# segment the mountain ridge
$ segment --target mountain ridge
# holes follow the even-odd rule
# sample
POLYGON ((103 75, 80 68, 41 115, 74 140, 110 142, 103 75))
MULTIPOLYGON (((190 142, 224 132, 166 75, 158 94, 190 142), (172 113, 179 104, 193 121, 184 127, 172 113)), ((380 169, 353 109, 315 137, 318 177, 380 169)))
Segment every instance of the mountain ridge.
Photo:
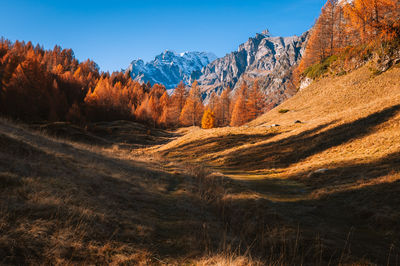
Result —
POLYGON ((168 89, 173 89, 182 81, 189 84, 195 80, 200 74, 202 68, 217 58, 213 53, 207 52, 187 52, 179 53, 169 50, 165 50, 164 52, 158 55, 152 60, 146 63, 141 59, 133 60, 126 71, 129 71, 130 75, 134 80, 145 83, 149 82, 153 84, 159 83, 164 85, 168 89))
POLYGON ((140 82, 146 82, 163 84, 169 90, 173 89, 182 81, 188 86, 196 79, 201 89, 203 98, 207 101, 213 91, 220 95, 228 86, 235 91, 243 81, 250 83, 257 79, 266 96, 269 105, 273 107, 294 95, 290 81, 293 69, 301 59, 305 50, 309 35, 308 31, 299 36, 280 37, 271 35, 268 28, 239 45, 238 49, 219 58, 212 53, 206 52, 191 52, 177 53, 167 49, 150 61, 145 63, 142 59, 133 60, 127 70, 133 79, 140 82))
POLYGON ((258 79, 263 90, 273 104, 279 103, 293 94, 289 92, 289 84, 287 84, 290 79, 294 67, 301 59, 305 49, 309 34, 308 31, 299 36, 281 37, 272 37, 267 29, 261 33, 257 33, 254 37, 249 38, 247 42, 239 45, 238 50, 227 55, 212 62, 204 68, 198 81, 203 90, 203 94, 206 98, 213 92, 220 93, 225 88, 229 86, 234 90, 238 88, 243 81, 251 82, 256 79, 258 79))

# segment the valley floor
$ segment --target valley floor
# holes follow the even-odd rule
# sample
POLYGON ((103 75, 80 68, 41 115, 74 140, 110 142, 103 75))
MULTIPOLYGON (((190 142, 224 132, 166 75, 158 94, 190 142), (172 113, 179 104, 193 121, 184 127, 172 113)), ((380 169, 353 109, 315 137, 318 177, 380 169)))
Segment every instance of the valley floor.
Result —
POLYGON ((148 129, 139 124, 121 121, 93 124, 85 130, 65 123, 58 123, 28 126, 0 119, 0 264, 217 264, 221 265, 266 264, 317 264, 399 264, 400 199, 400 68, 395 68, 379 76, 374 76, 366 66, 345 76, 326 78, 316 82, 274 110, 243 127, 205 130, 190 128, 169 132, 148 129))

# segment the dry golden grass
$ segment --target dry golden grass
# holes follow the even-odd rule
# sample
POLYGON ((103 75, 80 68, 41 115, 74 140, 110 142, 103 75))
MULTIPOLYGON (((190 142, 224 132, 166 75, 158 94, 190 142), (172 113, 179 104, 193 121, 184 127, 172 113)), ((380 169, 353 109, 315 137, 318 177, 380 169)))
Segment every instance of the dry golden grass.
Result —
POLYGON ((400 115, 398 111, 400 107, 400 68, 395 68, 379 76, 372 75, 370 69, 366 66, 346 76, 327 78, 319 81, 300 92, 294 97, 268 113, 247 125, 239 128, 227 128, 207 130, 193 129, 188 131, 184 136, 154 149, 167 157, 184 160, 187 158, 202 162, 207 161, 211 166, 227 168, 231 163, 234 170, 275 171, 280 177, 284 173, 291 175, 304 171, 326 167, 343 163, 350 163, 355 160, 359 162, 372 162, 391 154, 398 152, 400 148, 400 115), (288 158, 290 166, 281 167, 275 157, 271 160, 278 167, 263 167, 266 161, 256 157, 259 151, 261 157, 268 157, 268 152, 275 153, 270 149, 278 147, 281 153, 284 148, 286 153, 302 153, 302 148, 309 149, 303 154, 298 154, 298 158, 288 158), (291 110, 283 114, 278 111, 284 109, 291 110), (280 127, 270 127, 278 123, 280 127), (295 124, 296 119, 303 123, 295 124))
MULTIPOLYGON (((214 216, 197 197, 192 187, 191 176, 187 176, 187 181, 183 175, 168 173, 156 158, 135 158, 129 150, 118 144, 102 146, 95 146, 54 138, 1 118, 0 125, 0 264, 158 264, 162 261, 176 263, 183 260, 185 256, 201 256, 203 252, 202 243, 198 241, 204 233, 203 225, 214 216)), ((212 228, 210 234, 216 229, 212 228)))
POLYGON ((211 172, 206 168, 193 163, 169 162, 158 156, 138 156, 138 152, 116 142, 114 145, 89 145, 53 137, 0 118, 0 244, 1 264, 82 264, 117 264, 142 265, 155 264, 232 265, 262 265, 266 263, 275 265, 288 264, 304 260, 321 261, 313 254, 305 255, 312 245, 300 246, 300 238, 292 238, 293 229, 280 224, 281 218, 265 199, 256 204, 246 196, 248 190, 217 172, 211 172), (269 221, 266 228, 264 221, 269 221))
POLYGON ((229 265, 259 265, 398 264, 400 231, 400 68, 395 68, 379 76, 372 75, 366 66, 345 76, 325 78, 313 84, 274 110, 243 127, 214 129, 185 128, 172 132, 149 130, 141 125, 122 121, 95 124, 85 129, 62 123, 23 126, 0 118, 0 264, 111 264, 146 265, 150 264, 229 265), (282 114, 281 109, 290 110, 282 114))
POLYGON ((207 130, 193 129, 187 130, 183 136, 163 145, 146 150, 178 162, 189 161, 207 166, 232 180, 234 188, 223 197, 232 201, 247 201, 250 206, 262 200, 272 201, 273 210, 286 226, 294 228, 299 225, 307 240, 314 234, 323 235, 324 246, 332 250, 339 249, 341 244, 345 243, 347 234, 351 232, 352 256, 360 258, 358 262, 397 262, 399 252, 397 239, 400 239, 400 184, 399 180, 400 166, 400 68, 396 67, 378 76, 372 74, 368 65, 344 76, 325 78, 304 89, 280 106, 245 126, 238 128, 227 128, 207 130), (290 111, 284 113, 278 111, 283 109, 290 111))

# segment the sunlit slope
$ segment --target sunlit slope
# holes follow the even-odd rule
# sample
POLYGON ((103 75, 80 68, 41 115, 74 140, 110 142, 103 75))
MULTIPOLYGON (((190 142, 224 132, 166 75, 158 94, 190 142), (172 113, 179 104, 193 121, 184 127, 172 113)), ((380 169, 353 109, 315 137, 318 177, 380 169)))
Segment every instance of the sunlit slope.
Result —
POLYGON ((400 69, 395 68, 379 76, 374 76, 367 66, 342 77, 326 78, 301 91, 297 95, 280 106, 250 124, 256 126, 268 123, 275 123, 282 124, 281 128, 291 130, 280 138, 287 142, 289 137, 294 139, 293 160, 286 164, 292 167, 296 165, 302 168, 309 166, 329 167, 336 164, 355 161, 360 162, 373 160, 394 154, 400 151, 400 69), (298 120, 303 123, 294 125, 294 120, 298 120), (289 111, 282 115, 282 110, 289 111))
POLYGON ((395 68, 375 77, 366 66, 345 76, 325 78, 312 84, 278 107, 245 126, 240 128, 228 128, 208 130, 193 130, 176 140, 160 148, 164 155, 178 159, 193 159, 199 161, 207 161, 210 165, 238 170, 273 170, 281 175, 292 175, 297 173, 302 176, 320 168, 328 168, 342 164, 347 164, 355 161, 359 163, 374 160, 395 154, 400 150, 400 68, 395 68))
POLYGON ((351 251, 358 257, 368 257, 373 261, 385 262, 389 257, 391 246, 399 239, 400 221, 400 150, 400 68, 394 68, 378 76, 374 76, 367 65, 345 76, 325 77, 299 92, 292 98, 249 124, 239 128, 227 128, 207 130, 195 129, 186 129, 181 132, 183 136, 154 150, 171 160, 188 161, 208 166, 243 185, 243 192, 231 196, 232 198, 253 200, 254 204, 260 198, 279 205, 277 212, 293 228, 299 226, 300 231, 312 234, 322 234, 326 245, 342 249, 348 235, 352 233, 351 251))

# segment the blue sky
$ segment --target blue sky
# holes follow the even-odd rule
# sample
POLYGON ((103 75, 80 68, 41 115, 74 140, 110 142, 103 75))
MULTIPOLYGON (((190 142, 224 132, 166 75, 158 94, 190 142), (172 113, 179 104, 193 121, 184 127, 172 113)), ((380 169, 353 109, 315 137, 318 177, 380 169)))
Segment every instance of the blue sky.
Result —
POLYGON ((65 48, 72 48, 79 60, 91 59, 98 63, 102 71, 111 71, 126 68, 133 59, 141 58, 147 61, 168 48, 177 52, 192 51, 203 51, 212 52, 220 57, 237 49, 238 45, 244 42, 256 33, 268 28, 272 35, 279 36, 299 35, 312 26, 326 0, 289 0, 285 1, 237 0, 130 0, 98 1, 90 0, 37 0, 33 1, 21 0, 0 0, 0 35, 13 41, 23 40, 41 44, 46 48, 52 48, 57 44, 65 48))

